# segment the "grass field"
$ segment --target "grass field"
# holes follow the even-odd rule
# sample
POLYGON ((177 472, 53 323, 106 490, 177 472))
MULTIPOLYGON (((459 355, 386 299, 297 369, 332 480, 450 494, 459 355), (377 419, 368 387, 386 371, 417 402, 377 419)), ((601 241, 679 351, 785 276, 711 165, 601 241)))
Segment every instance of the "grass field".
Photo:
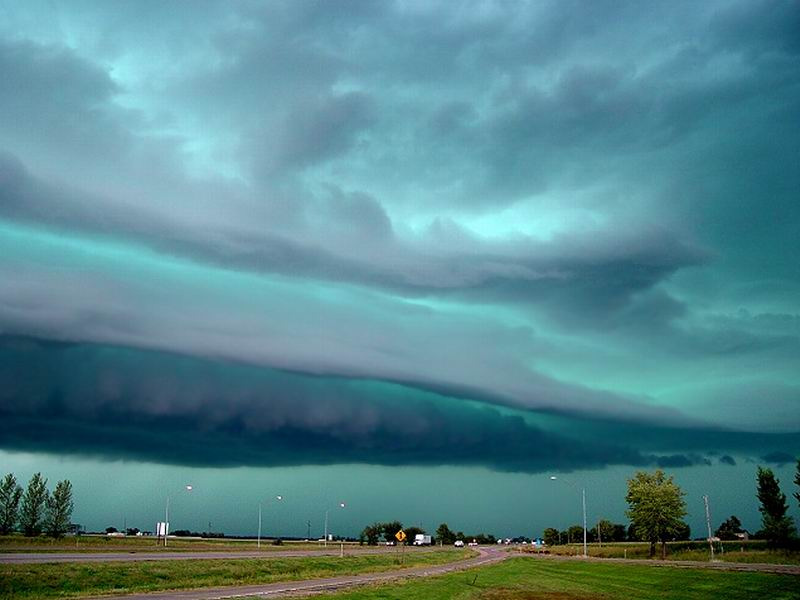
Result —
MULTIPOLYGON (((800 564, 800 552, 787 550, 774 550, 768 549, 765 541, 731 542, 715 543, 715 559, 733 562, 785 564, 800 564)), ((645 543, 630 542, 626 543, 596 544, 589 544, 588 549, 589 555, 595 557, 641 559, 649 559, 649 545, 645 543)), ((709 560, 709 548, 707 542, 676 542, 668 544, 668 559, 705 561, 709 560)), ((574 556, 583 552, 581 544, 549 546, 548 551, 552 554, 574 556)), ((656 555, 660 558, 660 546, 656 555)))
POLYGON ((782 575, 658 567, 636 564, 611 564, 514 558, 496 565, 428 579, 372 586, 325 596, 331 600, 602 600, 715 600, 725 599, 746 600, 797 600, 800 596, 800 577, 782 575))
MULTIPOLYGON (((219 551, 251 551, 257 549, 257 541, 248 539, 243 540, 206 538, 169 538, 167 547, 153 537, 109 537, 102 535, 85 535, 77 537, 65 537, 58 540, 43 536, 30 538, 19 535, 0 536, 0 553, 21 552, 120 552, 135 551, 139 552, 219 551)), ((273 545, 272 540, 262 539, 261 550, 265 552, 285 550, 319 549, 323 546, 320 542, 285 541, 280 545, 273 545)), ((345 543, 346 547, 358 547, 357 543, 345 543)), ((339 548, 339 542, 331 542, 334 548, 339 548)))
MULTIPOLYGON (((342 558, 335 556, 299 558, 272 558, 221 560, 195 560, 147 562, 18 564, 0 564, 0 600, 18 599, 72 598, 103 594, 114 594, 233 585, 244 585, 391 570, 402 568, 396 555, 346 556, 342 558)), ((442 564, 470 557, 476 554, 469 550, 446 550, 423 553, 406 553, 402 567, 442 564)))

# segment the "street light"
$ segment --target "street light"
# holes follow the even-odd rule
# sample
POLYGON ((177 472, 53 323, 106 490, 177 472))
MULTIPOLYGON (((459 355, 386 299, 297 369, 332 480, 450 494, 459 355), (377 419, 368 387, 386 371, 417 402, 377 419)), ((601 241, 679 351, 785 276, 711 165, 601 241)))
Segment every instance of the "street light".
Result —
MULTIPOLYGON (((262 518, 262 503, 263 502, 259 501, 258 520, 258 537, 257 546, 259 550, 261 546, 261 540, 262 518)), ((277 501, 282 501, 283 499, 282 495, 277 495, 276 498, 277 501)))
MULTIPOLYGON (((582 497, 583 519, 583 554, 584 558, 588 557, 587 542, 587 528, 586 505, 586 500, 585 487, 581 488, 582 497)), ((555 481, 559 479, 555 476, 550 476, 550 481, 555 481)), ((570 484, 577 488, 571 481, 567 480, 562 480, 570 484)))
MULTIPOLYGON (((328 524, 329 510, 331 509, 326 509, 325 513, 324 526, 324 547, 327 547, 328 535, 328 524)), ((338 507, 344 509, 347 505, 343 502, 338 503, 338 507)))
MULTIPOLYGON (((165 512, 164 533, 164 546, 167 547, 167 542, 169 523, 169 513, 170 497, 171 496, 167 495, 166 500, 165 512)), ((186 492, 191 492, 193 489, 193 485, 187 484, 184 488, 186 492)))

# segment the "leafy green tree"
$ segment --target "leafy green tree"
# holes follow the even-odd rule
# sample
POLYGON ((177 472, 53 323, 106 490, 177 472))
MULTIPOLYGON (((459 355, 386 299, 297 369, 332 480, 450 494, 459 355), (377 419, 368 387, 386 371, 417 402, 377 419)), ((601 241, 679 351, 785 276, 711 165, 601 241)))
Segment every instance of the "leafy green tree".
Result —
POLYGON ((723 521, 715 532, 715 536, 723 540, 734 540, 738 539, 736 533, 743 533, 742 524, 740 520, 735 515, 731 515, 727 520, 723 521))
POLYGON ((594 539, 603 542, 608 542, 612 541, 614 530, 614 525, 610 520, 603 519, 598 522, 594 529, 594 539))
POLYGON ((792 518, 786 514, 788 507, 785 494, 780 490, 779 480, 775 478, 773 471, 768 468, 757 467, 757 494, 760 504, 759 510, 762 514, 763 533, 769 544, 775 546, 784 546, 793 535, 794 526, 792 518))
POLYGON ((15 476, 10 473, 5 476, 0 484, 0 534, 6 535, 13 531, 17 522, 19 505, 22 494, 22 489, 17 483, 15 476))
POLYGON ((368 545, 377 545, 382 531, 382 527, 381 523, 376 522, 372 524, 367 526, 366 526, 362 532, 362 536, 366 539, 368 545))
POLYGON ((617 542, 624 542, 626 539, 626 528, 624 524, 614 524, 613 528, 612 537, 612 541, 617 542))
POLYGON ((415 539, 417 534, 425 534, 425 530, 415 526, 411 526, 404 529, 406 536, 405 545, 412 545, 415 539))
POLYGON ((580 525, 573 525, 568 528, 567 533, 567 539, 568 543, 583 542, 583 527, 580 525))
POLYGON ((41 473, 36 473, 30 480, 23 496, 20 514, 20 526, 25 536, 36 536, 40 534, 42 530, 44 514, 48 495, 46 487, 47 480, 42 477, 41 473))
POLYGON ((796 471, 795 475, 794 480, 795 485, 799 488, 798 491, 794 492, 794 496, 798 501, 798 506, 800 506, 800 458, 798 458, 796 467, 796 471))
POLYGON ((682 522, 675 533, 673 539, 675 541, 685 541, 691 539, 691 529, 688 523, 682 522))
POLYGON ((682 519, 686 514, 684 493, 671 477, 667 478, 660 468, 653 473, 637 472, 633 478, 628 480, 628 490, 626 498, 630 508, 627 512, 637 536, 650 544, 650 557, 655 556, 656 544, 660 542, 662 559, 666 558, 666 542, 674 538, 686 527, 682 519))
POLYGON ((44 526, 48 535, 55 538, 61 538, 68 530, 74 505, 72 497, 72 486, 70 480, 65 480, 57 483, 52 495, 48 496, 46 503, 46 514, 44 522, 44 526))
POLYGON ((445 522, 439 525, 436 531, 436 537, 439 542, 443 545, 451 545, 455 542, 456 538, 455 534, 449 527, 445 522))
POLYGON ((546 528, 543 533, 543 539, 546 545, 557 545, 559 542, 559 531, 554 528, 546 528))
POLYGON ((388 522, 382 524, 382 530, 383 536, 385 541, 390 542, 397 542, 395 535, 397 532, 403 529, 403 524, 397 520, 388 522))

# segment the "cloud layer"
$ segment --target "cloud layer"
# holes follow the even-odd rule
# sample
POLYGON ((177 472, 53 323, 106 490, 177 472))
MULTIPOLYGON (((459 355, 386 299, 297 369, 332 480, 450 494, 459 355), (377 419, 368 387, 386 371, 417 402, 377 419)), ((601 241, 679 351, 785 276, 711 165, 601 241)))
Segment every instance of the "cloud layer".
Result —
POLYGON ((774 457, 790 451, 800 420, 800 322, 798 121, 800 117, 800 10, 792 2, 669 3, 352 3, 301 2, 150 5, 138 3, 0 6, 0 340, 6 363, 47 372, 28 390, 8 368, 0 411, 8 418, 0 446, 36 448, 31 431, 68 424, 97 432, 93 448, 51 435, 48 450, 140 455, 151 451, 158 460, 186 461, 205 431, 228 449, 197 462, 288 464, 338 462, 487 464, 500 469, 534 470, 543 465, 704 464, 712 450, 774 457), (413 430, 399 442, 389 434, 395 413, 413 430), (591 433, 583 447, 563 432, 577 426, 591 433), (207 375, 192 389, 181 369, 207 375), (607 432, 627 432, 625 442, 603 443, 607 432), (688 442, 696 431, 709 432, 703 447, 688 442), (111 388, 98 387, 104 371, 113 373, 111 388), (744 432, 740 445, 726 431, 744 432))

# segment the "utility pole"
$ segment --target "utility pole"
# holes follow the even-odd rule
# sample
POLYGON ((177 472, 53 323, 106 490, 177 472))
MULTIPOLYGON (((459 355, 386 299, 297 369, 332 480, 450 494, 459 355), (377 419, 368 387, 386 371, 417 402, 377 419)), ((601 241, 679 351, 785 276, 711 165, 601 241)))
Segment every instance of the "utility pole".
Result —
POLYGON ((310 520, 307 520, 307 535, 306 539, 309 540, 310 540, 311 522, 310 520))
POLYGON ((586 503, 585 486, 582 490, 583 517, 583 554, 584 558, 588 557, 587 544, 587 528, 586 507, 586 503))
POLYGON ((170 499, 168 495, 166 499, 165 514, 164 537, 164 547, 167 547, 167 542, 169 522, 169 507, 170 499))
POLYGON ((708 533, 708 538, 710 550, 710 559, 713 563, 714 559, 714 550, 712 538, 711 521, 710 517, 709 500, 708 495, 703 495, 707 525, 708 533))

